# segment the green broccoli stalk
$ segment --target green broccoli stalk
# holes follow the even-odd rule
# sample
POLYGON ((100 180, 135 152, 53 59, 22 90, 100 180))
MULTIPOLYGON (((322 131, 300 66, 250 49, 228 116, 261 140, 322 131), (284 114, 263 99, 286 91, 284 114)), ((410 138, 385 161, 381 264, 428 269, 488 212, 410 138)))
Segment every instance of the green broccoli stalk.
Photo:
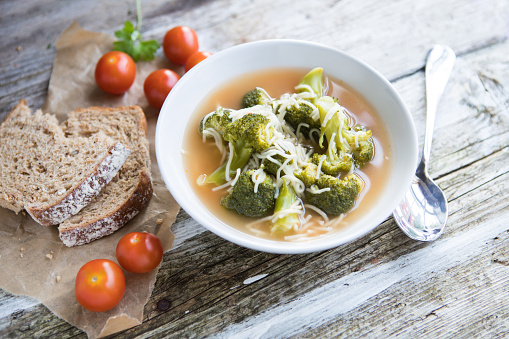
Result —
POLYGON ((371 138, 372 134, 370 130, 360 127, 353 129, 349 126, 348 118, 341 107, 334 98, 327 96, 323 96, 318 100, 317 105, 320 113, 321 129, 320 146, 323 147, 324 136, 329 144, 325 153, 326 160, 317 156, 311 161, 317 165, 321 159, 324 173, 331 175, 336 176, 342 171, 350 172, 355 160, 358 167, 371 160, 373 153, 373 146, 371 138))
POLYGON ((328 146, 325 155, 314 155, 310 161, 318 166, 321 162, 321 168, 323 172, 329 175, 336 176, 342 171, 346 172, 350 171, 353 165, 353 159, 348 153, 340 133, 342 133, 345 128, 349 128, 348 123, 348 119, 342 109, 332 97, 324 96, 318 100, 317 105, 320 113, 321 133, 319 144, 323 148, 323 141, 325 136, 328 146), (333 109, 337 110, 331 117, 327 114, 333 109), (322 125, 327 118, 325 126, 322 125))
MULTIPOLYGON (((322 97, 323 83, 323 68, 315 68, 305 75, 296 87, 297 93, 310 93, 310 97, 304 97, 298 98, 290 105, 284 107, 284 119, 295 131, 299 130, 307 138, 311 129, 320 129, 320 121, 318 116, 315 112, 315 108, 318 98, 322 97)), ((280 112, 281 105, 280 103, 276 111, 280 112)), ((284 101, 284 97, 278 102, 283 103, 284 101)))
POLYGON ((318 67, 313 69, 304 76, 296 88, 298 93, 309 92, 307 85, 314 91, 315 97, 308 99, 312 104, 316 105, 318 99, 322 96, 323 86, 323 68, 318 67))
MULTIPOLYGON (((233 143, 233 149, 232 160, 230 164, 229 171, 229 177, 232 178, 236 176, 237 169, 241 169, 246 165, 250 158, 253 152, 253 148, 248 146, 242 139, 233 143)), ((204 184, 215 184, 219 186, 226 183, 226 174, 227 162, 225 162, 211 174, 205 177, 204 184)))
POLYGON ((246 93, 243 97, 241 103, 242 108, 247 108, 259 105, 271 104, 272 99, 264 89, 258 87, 246 93))
MULTIPOLYGON (((231 143, 233 149, 230 156, 232 157, 229 168, 229 177, 233 178, 236 174, 237 169, 242 169, 248 162, 253 152, 260 152, 269 147, 271 138, 273 137, 274 129, 272 126, 267 129, 267 124, 269 123, 269 119, 262 115, 258 114, 247 114, 242 117, 226 125, 223 129, 222 137, 227 142, 231 143)), ((226 169, 228 160, 214 172, 205 178, 204 184, 213 183, 217 185, 221 185, 227 182, 226 169)))
POLYGON ((283 177, 283 183, 279 190, 279 193, 276 199, 275 204, 274 214, 275 216, 279 214, 281 215, 273 223, 271 230, 272 233, 285 233, 289 231, 295 227, 300 225, 301 221, 300 217, 301 213, 296 212, 284 213, 284 211, 290 209, 294 206, 296 202, 300 200, 297 196, 293 188, 290 186, 287 178, 283 177))
POLYGON ((252 180, 252 176, 255 170, 250 170, 241 173, 238 179, 229 194, 221 199, 220 204, 228 209, 234 210, 238 213, 250 217, 262 217, 268 215, 273 211, 275 202, 275 195, 276 189, 272 178, 267 174, 265 178, 257 187, 256 192, 255 191, 255 184, 252 180))
POLYGON ((311 187, 307 189, 305 194, 306 202, 319 208, 330 215, 339 215, 348 211, 353 207, 358 196, 363 187, 363 182, 357 175, 352 174, 343 179, 340 179, 326 174, 322 174, 311 187), (327 189, 322 191, 317 190, 327 189))

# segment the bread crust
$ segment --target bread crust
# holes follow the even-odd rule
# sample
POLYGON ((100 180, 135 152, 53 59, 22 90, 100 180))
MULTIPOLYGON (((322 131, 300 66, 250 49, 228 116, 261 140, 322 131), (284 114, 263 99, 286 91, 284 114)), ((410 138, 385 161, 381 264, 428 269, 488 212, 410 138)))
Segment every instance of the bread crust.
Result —
MULTIPOLYGON (((16 202, 16 197, 15 199, 14 194, 11 190, 9 193, 5 192, 0 196, 0 206, 14 211, 17 214, 24 209, 20 202, 16 202)), ((11 115, 13 115, 15 110, 19 109, 21 107, 26 107, 28 110, 28 105, 26 99, 21 99, 16 106, 13 107, 9 113, 5 118, 0 124, 0 128, 4 127, 4 125, 8 120, 12 118, 11 115)))
POLYGON ((139 213, 144 207, 150 199, 153 193, 153 188, 150 175, 147 169, 143 169, 139 175, 138 184, 129 197, 120 205, 118 209, 108 215, 109 216, 99 218, 93 222, 89 223, 85 226, 78 224, 74 227, 63 228, 61 225, 59 228, 60 238, 65 245, 69 247, 78 245, 82 245, 105 236, 111 234, 126 224, 131 219, 139 213))
MULTIPOLYGON (((65 131, 71 135, 86 135, 90 133, 96 133, 103 129, 108 131, 109 136, 115 139, 115 127, 126 127, 122 121, 117 122, 116 118, 122 111, 135 119, 128 127, 134 144, 130 144, 125 138, 125 129, 120 132, 118 141, 125 142, 133 151, 132 156, 141 156, 145 161, 136 168, 137 175, 132 177, 131 181, 134 187, 120 200, 114 205, 109 205, 103 212, 92 215, 86 209, 72 218, 59 225, 60 238, 67 247, 82 245, 111 234, 123 226, 144 208, 152 196, 153 192, 150 170, 150 157, 147 138, 148 128, 145 114, 139 106, 110 107, 97 107, 79 108, 68 114, 69 118, 66 123, 65 131)), ((128 158, 125 165, 132 164, 128 158)), ((110 185, 116 185, 115 179, 110 185)), ((93 209, 97 208, 92 201, 93 209)), ((124 168, 119 172, 120 176, 124 168)), ((102 196, 98 196, 99 202, 102 196)))
POLYGON ((12 118, 11 116, 14 112, 16 110, 23 106, 24 107, 29 110, 27 102, 25 99, 21 99, 16 106, 13 107, 9 113, 5 118, 0 124, 0 128, 2 128, 4 124, 7 121, 12 118))
POLYGON ((79 212, 83 208, 91 202, 100 192, 103 187, 110 182, 122 166, 131 152, 118 141, 109 150, 108 152, 98 164, 88 177, 84 178, 74 190, 70 191, 68 195, 64 196, 55 204, 46 208, 42 208, 35 206, 25 206, 25 210, 31 215, 33 219, 42 225, 48 226, 58 224, 79 212))
MULTIPOLYGON (((27 211, 36 222, 46 226, 58 224, 78 212, 97 196, 101 190, 116 174, 120 169, 131 152, 119 142, 109 138, 109 148, 101 159, 96 162, 96 166, 87 169, 87 173, 75 187, 50 205, 39 203, 29 203, 17 197, 7 188, 0 197, 0 206, 10 209, 17 213, 23 209, 27 211)), ((14 119, 13 114, 20 109, 20 114, 31 114, 26 100, 22 99, 18 103, 10 112, 0 125, 1 129, 9 120, 14 119)), ((63 136, 63 132, 58 126, 58 130, 63 136)), ((54 119, 52 115, 48 115, 49 119, 54 119)))

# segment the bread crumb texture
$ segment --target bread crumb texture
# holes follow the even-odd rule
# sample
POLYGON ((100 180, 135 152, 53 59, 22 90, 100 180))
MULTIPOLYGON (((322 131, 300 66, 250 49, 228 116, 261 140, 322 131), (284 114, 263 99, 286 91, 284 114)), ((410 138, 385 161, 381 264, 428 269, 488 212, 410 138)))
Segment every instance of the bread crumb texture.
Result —
POLYGON ((44 225, 58 224, 77 213, 99 194, 101 190, 115 175, 125 162, 131 151, 119 142, 102 133, 86 136, 70 137, 64 133, 55 116, 38 110, 33 114, 23 99, 10 113, 0 126, 0 174, 2 179, 0 183, 0 206, 13 210, 17 213, 25 209, 38 222, 44 225))
POLYGON ((117 230, 139 213, 149 201, 153 193, 150 171, 151 164, 147 134, 147 124, 144 112, 137 106, 111 108, 95 107, 78 109, 70 113, 68 119, 63 126, 64 133, 69 137, 90 137, 103 134, 125 145, 132 151, 122 167, 108 185, 104 187, 98 196, 80 212, 60 224, 59 229, 61 240, 68 246, 82 245, 112 233, 117 230))

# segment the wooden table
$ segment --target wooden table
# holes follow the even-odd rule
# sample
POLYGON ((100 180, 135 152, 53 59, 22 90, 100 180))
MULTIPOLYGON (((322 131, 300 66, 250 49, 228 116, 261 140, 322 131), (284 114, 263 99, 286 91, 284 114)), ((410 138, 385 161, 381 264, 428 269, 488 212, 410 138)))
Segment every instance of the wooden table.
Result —
MULTIPOLYGON (((424 63, 427 50, 436 43, 448 44, 457 53, 458 59, 440 106, 436 122, 430 171, 449 199, 450 214, 447 228, 440 239, 432 243, 417 242, 405 237, 391 217, 358 241, 328 251, 302 255, 277 255, 258 252, 229 243, 203 228, 181 210, 173 227, 176 238, 175 247, 165 254, 152 296, 146 306, 143 324, 119 334, 120 337, 322 337, 503 337, 509 335, 509 66, 509 2, 504 0, 430 0, 426 1, 372 0, 357 1, 253 0, 173 1, 143 0, 143 32, 146 37, 160 39, 169 28, 181 24, 192 26, 197 31, 202 48, 215 52, 248 41, 272 38, 292 38, 319 42, 345 51, 369 63, 390 80, 401 94, 413 115, 422 145, 425 116, 424 63)), ((135 20, 135 1, 78 0, 72 1, 33 0, 24 1, 2 0, 0 4, 0 122, 19 99, 26 98, 32 107, 41 107, 45 100, 54 54, 54 43, 59 34, 75 20, 88 30, 113 34, 126 19, 135 20)), ((84 333, 57 317, 35 299, 11 295, 0 289, 0 337, 86 337, 84 333)))

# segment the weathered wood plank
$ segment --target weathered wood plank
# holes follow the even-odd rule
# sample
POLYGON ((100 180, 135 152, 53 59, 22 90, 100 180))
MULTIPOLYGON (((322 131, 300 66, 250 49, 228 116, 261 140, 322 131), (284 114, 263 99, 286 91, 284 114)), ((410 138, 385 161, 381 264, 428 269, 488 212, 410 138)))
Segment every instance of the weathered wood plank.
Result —
MULTIPOLYGON (((450 225, 444 237, 450 237, 456 232, 465 232, 465 228, 469 229, 470 221, 474 218, 471 216, 481 217, 485 217, 498 209, 502 215, 507 213, 508 206, 503 195, 497 194, 501 192, 503 188, 503 184, 507 179, 508 167, 499 167, 495 166, 507 159, 507 147, 498 144, 498 148, 491 155, 473 163, 471 167, 466 168, 453 172, 451 182, 459 186, 459 192, 452 196, 450 225), (490 197, 494 195, 498 197, 493 205, 486 200, 479 211, 478 202, 479 197, 490 197), (477 187, 471 188, 472 180, 477 183, 477 187), (492 185, 487 191, 483 191, 487 186, 492 185), (467 222, 462 221, 469 215, 472 217, 466 218, 467 222), (465 206, 465 201, 471 205, 465 206), (480 177, 475 175, 482 172, 480 177), (457 224, 459 229, 454 228, 457 224), (478 186, 483 187, 480 190, 478 186), (474 193, 473 197, 469 196, 474 193), (465 175, 469 175, 468 179, 465 175)), ((368 267, 373 266, 372 262, 391 262, 391 258, 384 258, 382 252, 382 258, 377 256, 373 257, 369 254, 373 250, 364 244, 362 246, 358 244, 352 245, 355 249, 361 249, 362 255, 355 254, 353 259, 341 252, 340 258, 336 258, 327 261, 344 267, 355 265, 356 258, 362 257, 365 262, 361 266, 364 270, 368 267), (341 263, 341 258, 346 261, 341 263)), ((290 272, 296 267, 300 266, 300 261, 295 266, 284 263, 274 271, 279 272, 283 270, 290 272)), ((271 293, 265 293, 267 289, 262 289, 261 295, 258 295, 260 291, 255 291, 257 303, 264 303, 263 296, 271 293)), ((281 291, 270 279, 264 278, 264 282, 270 285, 266 288, 281 291)), ((401 247, 394 243, 394 238, 390 238, 391 242, 390 246, 391 250, 384 253, 393 252, 401 247)), ((448 176, 440 179, 439 183, 444 187, 451 187, 448 184, 448 176)), ((266 303, 270 305, 285 303, 285 300, 272 301, 266 303)), ((217 301, 206 301, 207 304, 219 302, 225 296, 222 294, 217 301)), ((188 309, 177 308, 174 310, 179 313, 189 311, 188 309)), ((373 248, 383 248, 383 245, 375 242, 373 248)), ((477 136, 479 144, 486 141, 481 136, 477 136)), ((406 252, 400 253, 395 252, 395 259, 406 252)), ((193 298, 191 304, 193 306, 199 301, 193 298)), ((196 287, 192 289, 198 294, 200 289, 196 287)), ((189 323, 186 321, 188 331, 193 321, 189 323)), ((173 332, 178 329, 170 328, 167 333, 173 332)), ((272 272, 264 271, 263 273, 271 276, 272 272)), ((235 318, 230 320, 235 323, 240 319, 235 318)), ((420 247, 411 249, 413 251, 419 251, 420 247)), ((353 272, 349 271, 344 275, 347 276, 353 272)), ((213 239, 206 239, 207 244, 213 239)), ((400 232, 393 227, 392 231, 400 232)), ((193 244, 193 248, 200 247, 193 244)), ((383 228, 385 224, 379 227, 379 229, 383 228)), ((328 270, 315 270, 322 272, 328 270)), ((212 326, 209 321, 207 326, 212 326)), ((321 285, 326 281, 320 281, 321 285)), ((313 258, 314 262, 319 259, 313 258)), ((291 279, 291 273, 289 277, 284 277, 291 279)), ((328 277, 334 279, 339 277, 328 277)), ((235 292, 236 297, 240 295, 235 292)), ((301 292, 306 291, 305 287, 301 292)), ((354 268, 354 272, 359 271, 354 268)), ((355 333, 359 335, 364 333, 355 333)), ((230 300, 232 297, 227 296, 230 300)), ((189 306, 188 303, 184 306, 189 306)), ((277 293, 281 295, 284 293, 277 293)), ((234 287, 225 286, 230 288, 234 287)), ((203 315, 198 316, 203 317, 203 315)))
MULTIPOLYGON (((266 301, 273 294, 282 296, 286 294, 293 296, 296 289, 300 291, 301 296, 305 293, 313 293, 315 284, 321 286, 328 284, 337 284, 335 279, 350 279, 359 272, 368 272, 381 265, 388 265, 393 268, 399 265, 393 261, 403 261, 404 265, 411 265, 410 260, 402 260, 401 258, 411 254, 416 258, 419 251, 427 251, 430 257, 435 254, 439 256, 450 247, 449 243, 438 245, 425 245, 413 246, 412 253, 406 250, 402 253, 393 253, 402 247, 394 243, 398 238, 407 243, 407 239, 401 236, 400 231, 395 228, 393 224, 389 228, 384 224, 377 229, 375 233, 381 232, 386 234, 372 235, 363 240, 362 245, 358 244, 325 252, 318 255, 285 256, 264 255, 269 257, 270 266, 260 271, 260 266, 267 266, 267 258, 261 258, 255 251, 250 261, 250 269, 240 274, 232 277, 224 274, 228 269, 238 272, 234 263, 225 263, 221 255, 213 260, 201 260, 193 265, 194 270, 190 272, 180 269, 188 266, 186 259, 192 262, 197 261, 192 250, 201 247, 210 245, 218 240, 221 244, 222 240, 210 238, 208 233, 192 239, 192 245, 180 254, 175 251, 170 251, 171 255, 179 256, 176 262, 182 264, 174 274, 162 274, 166 277, 177 276, 182 282, 182 275, 189 275, 189 281, 185 280, 185 284, 174 284, 188 287, 195 296, 188 300, 189 296, 185 296, 183 304, 181 296, 187 292, 180 290, 162 297, 172 301, 171 315, 164 314, 164 321, 167 325, 157 322, 157 325, 151 326, 159 332, 163 330, 163 334, 178 333, 185 336, 201 333, 204 329, 199 327, 201 323, 199 319, 207 318, 207 329, 217 322, 221 325, 225 322, 234 323, 244 319, 246 314, 260 314, 264 309, 262 305, 284 305, 293 301, 284 299, 266 301), (250 276, 256 276, 260 274, 268 274, 252 290, 250 286, 243 286, 241 282, 245 278, 244 273, 250 276), (391 251, 378 251, 385 243, 390 243, 391 251), (226 314, 222 317, 212 317, 212 313, 216 314, 222 308, 226 314), (327 272, 327 278, 317 277, 315 272, 327 272), (220 277, 213 276, 210 272, 224 272, 220 277), (204 300, 205 294, 217 299, 214 300, 204 300), (217 305, 215 310, 207 309, 210 304, 217 305), (185 331, 182 330, 181 317, 185 317, 184 325, 185 331), (219 281, 219 286, 209 286, 210 283, 219 281), (254 297, 256 305, 249 304, 254 297), (362 263, 356 265, 356 261, 360 258, 362 263), (394 254, 394 257, 387 257, 387 253, 394 254), (313 263, 308 265, 311 256, 313 263), (344 252, 354 250, 352 254, 344 252), (317 265, 323 265, 318 270, 317 265), (283 270, 287 274, 280 274, 283 270), (199 243, 194 243, 200 238, 199 243), (210 265, 215 265, 211 269, 210 265), (242 289, 238 289, 239 284, 242 289)), ((477 209, 482 209, 486 211, 499 211, 507 213, 509 205, 503 197, 496 199, 495 203, 477 205, 478 197, 491 196, 492 191, 484 192, 477 190, 472 190, 466 194, 474 196, 468 199, 471 205, 467 206, 457 198, 451 202, 451 208, 453 212, 451 216, 451 225, 444 237, 455 243, 456 251, 451 251, 453 255, 462 251, 457 248, 472 246, 471 240, 473 236, 466 237, 465 227, 470 225, 462 223, 466 214, 474 213, 469 209, 475 209, 475 215, 482 216, 477 209), (454 231, 460 232, 460 237, 456 239, 453 236, 454 231), (461 212, 455 212, 459 204, 461 212), (465 237, 466 241, 461 241, 461 236, 465 237), (460 226, 456 231, 456 224, 460 226)), ((432 290, 437 283, 438 278, 447 280, 447 276, 441 277, 435 277, 435 271, 431 272, 433 279, 427 282, 422 282, 423 277, 412 272, 404 275, 405 279, 418 280, 412 284, 420 285, 405 290, 415 291, 415 298, 421 298, 427 294, 421 291, 432 290)), ((495 190, 499 189, 499 185, 507 181, 508 170, 503 176, 496 174, 494 179, 487 179, 484 183, 484 189, 495 190)), ((486 163, 478 163, 476 170, 486 167, 498 162, 503 156, 497 153, 494 159, 486 159, 486 163)), ((275 311, 267 310, 273 315, 282 314, 298 307, 288 306, 284 309, 275 311)), ((445 259, 444 265, 452 265, 466 258, 455 257, 449 262, 445 259)), ((477 267, 476 260, 477 252, 471 254, 474 262, 465 259, 475 268, 477 267)), ((381 310, 385 312, 390 312, 394 305, 388 305, 381 310)), ((426 309, 440 308, 442 305, 426 305, 426 309)), ((461 173, 454 174, 452 180, 456 180, 463 177, 461 173)), ((377 279, 372 279, 371 286, 380 284, 377 279)), ((153 315, 148 315, 146 325, 150 324, 153 315)), ((506 233, 507 227, 502 224, 502 235, 506 233)), ((494 235, 485 234, 483 240, 489 239, 494 235)), ((457 285, 448 287, 454 291, 458 290, 457 285)), ((418 329, 414 329, 406 334, 418 333, 418 329)), ((471 314, 472 319, 476 320, 479 314, 471 314)), ((447 183, 447 179, 443 178, 440 183, 443 185, 447 183)), ((350 333, 345 334, 362 335, 367 333, 350 333)), ((375 300, 379 300, 382 296, 374 295, 375 300)), ((159 298, 159 294, 156 290, 153 296, 159 298)), ((231 244, 225 243, 218 246, 232 246, 231 244)), ((453 269, 465 270, 465 266, 453 269)), ((302 321, 306 326, 310 326, 309 322, 302 321)), ((402 330, 395 327, 395 333, 402 330)), ((165 291, 171 291, 171 288, 164 288, 165 291)), ((494 234, 499 237, 498 229, 494 234)), ((506 250, 502 247, 494 250, 506 250)), ((354 283, 344 282, 349 286, 354 283)), ((386 323, 379 326, 386 328, 386 323)), ((412 269, 420 269, 418 265, 412 269)), ((349 315, 345 315, 345 319, 349 319, 349 315)), ((399 279, 397 285, 403 282, 399 279)), ((257 323, 267 323, 258 320, 257 323)), ((469 255, 467 251, 462 255, 469 255)), ((418 244, 411 241, 412 245, 418 244)), ((486 310, 487 313, 494 311, 486 310)), ((243 329, 236 328, 235 331, 243 329)), ((480 240, 481 245, 485 244, 480 240)), ((218 328, 223 329, 224 325, 218 328)), ((491 218, 491 214, 486 216, 491 218)), ((475 238, 479 234, 475 233, 475 238)), ((335 285, 335 289, 340 288, 335 285)), ((407 304, 411 308, 415 307, 407 304)), ((158 311, 153 311, 155 315, 158 311)))
MULTIPOLYGON (((390 79, 398 78, 422 68, 427 49, 436 42, 446 43, 461 53, 504 39, 507 34, 505 19, 509 13, 509 6, 506 2, 494 0, 482 2, 473 1, 467 2, 458 0, 446 2, 439 0, 420 2, 381 1, 372 0, 360 2, 345 1, 317 2, 311 9, 306 1, 279 1, 275 3, 271 0, 241 1, 216 0, 212 1, 176 1, 169 3, 162 1, 144 1, 144 34, 148 37, 161 38, 169 27, 179 24, 188 24, 196 28, 203 48, 216 52, 243 42, 271 38, 293 38, 320 42, 346 51, 368 62, 390 79)), ((50 75, 49 69, 54 53, 52 46, 58 35, 75 20, 79 21, 85 29, 110 33, 119 28, 126 19, 135 20, 135 7, 131 1, 99 2, 81 1, 43 1, 39 0, 22 7, 13 2, 2 2, 0 9, 3 35, 0 41, 1 72, 12 78, 23 76, 24 89, 14 87, 12 82, 0 83, 0 121, 20 98, 27 97, 36 108, 43 104, 45 94, 38 90, 34 93, 31 88, 45 89, 50 75), (43 58, 35 63, 39 68, 42 64, 42 78, 38 77, 39 72, 29 66, 34 58, 43 58)))
MULTIPOLYGON (((451 201, 452 214, 449 229, 442 239, 432 244, 411 244, 412 249, 390 258, 394 243, 400 235, 400 230, 382 224, 376 232, 399 233, 389 238, 368 236, 354 244, 318 254, 270 258, 277 263, 261 271, 255 269, 267 263, 257 255, 250 259, 251 275, 268 274, 262 280, 232 291, 244 278, 221 276, 225 283, 215 293, 207 283, 219 281, 205 272, 216 269, 208 267, 212 262, 194 265, 199 273, 181 271, 176 275, 182 280, 182 274, 193 276, 182 287, 191 289, 196 296, 175 308, 155 325, 149 318, 145 325, 163 335, 195 336, 205 330, 202 319, 207 319, 206 329, 226 336, 241 333, 246 336, 284 337, 306 333, 309 328, 335 329, 333 333, 348 336, 360 336, 372 333, 423 335, 427 332, 433 335, 454 335, 470 324, 482 322, 486 315, 497 314, 500 321, 495 324, 492 334, 500 333, 509 314, 509 306, 505 303, 491 303, 502 297, 509 287, 507 268, 493 261, 497 257, 508 257, 503 240, 507 238, 508 228, 505 222, 509 208, 508 200, 498 195, 479 205, 478 200, 490 196, 508 181, 508 171, 503 175, 488 181, 481 188, 468 192, 463 198, 451 201), (469 214, 481 217, 492 226, 488 229, 477 228, 465 218, 469 214), (440 309, 443 319, 440 324, 421 322, 440 309), (375 253, 386 240, 391 242, 391 253, 375 253), (464 312, 466 305, 475 310, 483 302, 481 312, 464 312), (369 328, 348 325, 352 323, 369 323, 369 328), (475 285, 462 284, 463 279, 473 279, 475 285), (394 319, 393 312, 395 307, 402 316, 394 319), (479 274, 492 277, 478 282, 479 274), (202 290, 216 299, 208 301, 202 290), (325 279, 315 272, 327 272, 325 279), (462 314, 462 320, 455 319, 457 312, 462 314), (484 291, 496 288, 493 295, 484 291), (413 319, 417 324, 410 326, 408 321, 413 319), (492 245, 493 240, 497 240, 497 246, 492 245), (293 299, 298 290, 299 298, 293 299), (498 280, 500 285, 494 284, 493 280, 498 280), (274 295, 280 296, 274 301, 274 295)), ((185 291, 175 291, 166 297, 179 303, 181 293, 186 295, 185 291)), ((464 333, 477 335, 483 332, 474 326, 472 332, 464 333)), ((212 240, 204 236, 201 241, 208 243, 212 240)), ((221 261, 219 271, 225 271, 221 261)))
MULTIPOLYGON (((433 176, 439 177, 478 160, 499 150, 509 144, 509 70, 507 66, 506 57, 509 52, 509 44, 504 42, 485 49, 482 53, 478 52, 470 53, 460 57, 455 65, 451 79, 440 103, 435 124, 430 165, 430 171, 433 176)), ((420 72, 394 83, 396 87, 403 97, 413 115, 419 133, 419 139, 421 146, 424 137, 425 115, 424 90, 424 75, 420 72)))

